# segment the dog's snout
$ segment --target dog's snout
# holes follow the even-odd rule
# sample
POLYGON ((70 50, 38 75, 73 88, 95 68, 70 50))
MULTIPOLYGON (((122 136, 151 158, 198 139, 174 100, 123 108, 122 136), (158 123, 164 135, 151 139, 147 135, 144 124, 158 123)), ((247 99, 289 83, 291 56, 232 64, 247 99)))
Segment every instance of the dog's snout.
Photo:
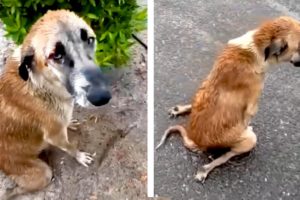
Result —
POLYGON ((290 63, 291 63, 296 67, 300 67, 300 54, 298 53, 297 53, 293 55, 290 61, 290 63))
POLYGON ((111 97, 111 94, 108 88, 106 79, 104 75, 102 73, 100 68, 95 66, 90 66, 92 67, 86 67, 81 70, 80 73, 84 78, 85 80, 85 84, 81 86, 80 85, 81 89, 80 91, 84 91, 86 99, 89 103, 95 106, 101 106, 106 104, 110 101, 111 97))
POLYGON ((110 101, 111 97, 111 93, 107 90, 98 89, 94 88, 90 88, 89 93, 88 91, 87 97, 88 101, 95 106, 101 106, 106 104, 110 101))
POLYGON ((298 62, 292 62, 295 67, 300 67, 300 61, 296 61, 298 62))
POLYGON ((93 67, 87 67, 82 70, 82 72, 84 75, 87 81, 88 81, 93 85, 95 85, 106 84, 107 80, 106 79, 103 75, 100 68, 95 66, 93 67))
POLYGON ((291 63, 296 67, 300 67, 300 60, 298 61, 291 60, 290 63, 291 63))

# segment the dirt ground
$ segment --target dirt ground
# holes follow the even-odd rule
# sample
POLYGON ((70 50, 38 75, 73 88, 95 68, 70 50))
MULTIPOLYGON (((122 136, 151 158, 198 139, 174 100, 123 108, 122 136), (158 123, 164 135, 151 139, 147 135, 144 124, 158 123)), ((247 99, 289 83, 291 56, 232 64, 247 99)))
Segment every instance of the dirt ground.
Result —
MULTIPOLYGON (((71 157, 57 149, 50 149, 48 157, 49 163, 54 172, 55 178, 53 182, 43 191, 17 198, 17 200, 81 200, 142 199, 146 199, 147 173, 147 142, 146 138, 147 128, 147 74, 146 57, 147 53, 143 47, 139 45, 135 45, 133 53, 133 58, 129 67, 119 70, 110 70, 107 74, 110 78, 113 97, 110 103, 100 108, 88 110, 76 107, 73 117, 81 122, 79 130, 69 132, 70 140, 78 144, 80 149, 89 152, 96 153, 95 162, 88 168, 81 166, 71 157)), ((4 33, 2 24, 0 24, 0 70, 4 63, 4 58, 11 43, 4 38, 4 33)), ((12 182, 0 172, 0 197, 6 188, 14 186, 12 182)), ((146 41, 147 40, 146 33, 142 33, 139 37, 146 41)))

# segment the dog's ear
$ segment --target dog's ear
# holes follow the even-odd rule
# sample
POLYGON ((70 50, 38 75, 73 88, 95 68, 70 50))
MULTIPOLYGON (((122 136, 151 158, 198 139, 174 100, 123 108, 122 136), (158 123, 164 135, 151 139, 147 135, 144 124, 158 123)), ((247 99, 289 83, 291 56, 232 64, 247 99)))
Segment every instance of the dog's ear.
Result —
POLYGON ((269 46, 266 47, 264 51, 265 57, 265 62, 269 57, 274 56, 278 56, 284 51, 288 48, 288 46, 287 42, 281 39, 275 39, 274 41, 273 39, 269 46))
POLYGON ((22 55, 22 61, 19 67, 19 74, 21 78, 25 81, 27 81, 29 77, 29 70, 32 70, 34 59, 34 54, 32 50, 28 51, 27 51, 23 57, 22 55))

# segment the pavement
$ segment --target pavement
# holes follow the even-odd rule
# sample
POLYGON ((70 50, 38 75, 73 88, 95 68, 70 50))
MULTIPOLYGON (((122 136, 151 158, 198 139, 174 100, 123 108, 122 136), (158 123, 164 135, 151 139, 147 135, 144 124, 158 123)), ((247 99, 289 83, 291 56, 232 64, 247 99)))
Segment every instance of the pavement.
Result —
MULTIPOLYGON (((258 137, 258 145, 250 154, 234 159, 232 163, 225 164, 212 172, 204 184, 197 183, 193 178, 197 171, 203 164, 210 162, 207 156, 193 153, 184 148, 181 139, 178 135, 173 135, 164 146, 155 152, 155 195, 170 198, 174 200, 181 199, 190 200, 194 199, 211 200, 243 200, 280 199, 289 200, 300 199, 300 88, 300 69, 287 64, 273 66, 266 75, 265 86, 260 103, 259 110, 252 123, 254 131, 258 137)), ((300 1, 268 0, 239 1, 229 0, 218 1, 192 0, 155 0, 155 141, 156 145, 167 126, 178 124, 183 124, 187 121, 187 117, 180 117, 176 119, 169 119, 167 112, 169 108, 177 104, 189 103, 199 85, 210 70, 216 56, 229 39, 235 38, 256 27, 263 20, 283 15, 287 15, 300 19, 300 1)))

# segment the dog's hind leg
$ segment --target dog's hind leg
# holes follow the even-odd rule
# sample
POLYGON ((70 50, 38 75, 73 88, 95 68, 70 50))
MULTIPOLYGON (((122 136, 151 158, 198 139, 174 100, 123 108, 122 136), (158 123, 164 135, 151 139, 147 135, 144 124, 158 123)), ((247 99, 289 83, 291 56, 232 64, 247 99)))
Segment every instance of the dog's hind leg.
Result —
POLYGON ((20 161, 16 161, 12 162, 14 166, 7 166, 5 170, 6 172, 12 180, 16 182, 17 186, 16 187, 11 189, 7 189, 6 193, 3 195, 5 196, 0 199, 4 200, 8 200, 20 195, 30 192, 32 192, 40 190, 44 188, 51 182, 52 176, 52 172, 50 168, 46 163, 41 160, 37 158, 36 159, 32 159, 28 160, 20 159, 20 161))
POLYGON ((231 147, 231 150, 213 161, 210 163, 203 166, 202 165, 202 170, 198 171, 195 177, 197 180, 203 183, 205 180, 208 174, 215 168, 225 163, 230 159, 235 156, 238 155, 248 152, 255 147, 257 140, 256 134, 252 131, 252 127, 248 126, 247 128, 242 134, 240 138, 241 139, 239 142, 235 143, 233 147, 231 147))
POLYGON ((186 104, 188 105, 179 105, 175 106, 170 109, 169 110, 168 112, 170 117, 177 117, 179 115, 187 114, 191 112, 192 106, 191 104, 186 104))

